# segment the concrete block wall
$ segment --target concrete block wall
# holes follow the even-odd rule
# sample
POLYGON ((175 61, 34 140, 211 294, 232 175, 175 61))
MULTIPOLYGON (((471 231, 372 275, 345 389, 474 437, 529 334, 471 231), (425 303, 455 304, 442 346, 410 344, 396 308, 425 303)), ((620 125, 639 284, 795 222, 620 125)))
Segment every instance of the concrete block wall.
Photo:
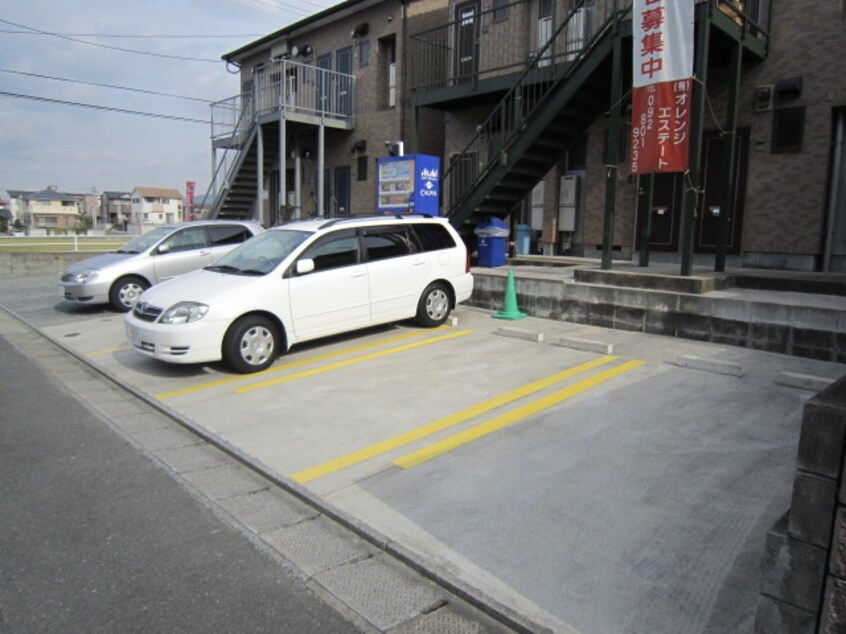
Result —
POLYGON ((846 376, 806 403, 804 410, 797 457, 791 508, 773 527, 767 537, 755 630, 756 634, 841 634, 846 631, 846 476, 846 376))
MULTIPOLYGON (((519 309, 533 316, 601 327, 677 337, 841 363, 846 362, 846 313, 832 309, 745 301, 741 299, 714 298, 704 295, 687 294, 680 289, 660 290, 577 283, 540 274, 521 273, 515 281, 519 309)), ((502 309, 507 274, 504 269, 474 269, 474 289, 469 304, 481 308, 498 311, 502 309)))
POLYGON ((0 251, 0 275, 32 274, 45 273, 56 273, 58 282, 58 277, 69 265, 99 254, 96 252, 89 251, 83 252, 24 252, 20 253, 0 251))

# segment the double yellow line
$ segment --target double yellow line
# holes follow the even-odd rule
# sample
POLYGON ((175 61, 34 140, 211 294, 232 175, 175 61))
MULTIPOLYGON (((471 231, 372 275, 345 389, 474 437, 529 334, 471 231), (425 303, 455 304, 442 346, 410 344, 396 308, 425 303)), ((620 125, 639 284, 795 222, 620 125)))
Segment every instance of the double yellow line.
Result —
MULTIPOLYGON (((305 483, 367 460, 460 424, 475 417, 544 389, 562 381, 614 361, 618 357, 607 355, 568 369, 492 398, 413 430, 321 464, 289 475, 294 481, 305 483)), ((636 360, 627 362, 589 377, 547 396, 531 402, 421 449, 394 460, 393 464, 405 468, 412 467, 540 412, 599 384, 641 366, 646 362, 636 360)))
MULTIPOLYGON (((429 331, 414 331, 352 347, 312 356, 273 366, 267 370, 246 376, 242 375, 228 376, 196 385, 156 394, 155 398, 161 400, 182 396, 201 391, 278 373, 298 367, 364 351, 381 346, 392 344, 427 335, 432 332, 441 332, 450 328, 450 326, 441 326, 429 331)), ((240 393, 325 372, 371 359, 450 338, 470 333, 473 331, 464 330, 435 337, 429 337, 422 341, 350 359, 337 363, 273 380, 269 380, 235 389, 234 392, 240 393)))

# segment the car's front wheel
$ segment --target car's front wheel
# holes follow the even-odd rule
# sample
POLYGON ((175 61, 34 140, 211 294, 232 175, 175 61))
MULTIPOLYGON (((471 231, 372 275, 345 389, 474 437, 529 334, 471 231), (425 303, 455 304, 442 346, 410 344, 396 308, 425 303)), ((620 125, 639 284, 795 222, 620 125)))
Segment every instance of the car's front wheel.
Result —
POLYGON ((224 362, 234 371, 240 373, 249 373, 261 371, 271 366, 278 354, 280 338, 277 328, 270 320, 260 316, 247 316, 239 319, 228 329, 223 341, 222 354, 224 362))
POLYGON ((109 293, 109 299, 111 307, 118 312, 127 312, 131 310, 137 301, 140 294, 151 285, 142 278, 134 275, 119 278, 111 287, 109 293))
POLYGON ((416 319, 419 324, 425 327, 436 327, 442 325, 449 316, 451 308, 450 295, 446 286, 440 282, 435 282, 427 287, 424 291, 419 300, 416 319))

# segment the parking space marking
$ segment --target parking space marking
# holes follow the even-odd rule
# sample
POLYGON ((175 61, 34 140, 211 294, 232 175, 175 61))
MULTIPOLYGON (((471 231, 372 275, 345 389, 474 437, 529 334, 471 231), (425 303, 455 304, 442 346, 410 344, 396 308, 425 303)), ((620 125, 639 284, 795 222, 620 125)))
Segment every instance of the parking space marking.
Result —
POLYGON ((232 383, 266 375, 341 356, 358 352, 376 347, 390 344, 448 329, 451 326, 441 326, 434 329, 421 332, 415 331, 348 348, 304 358, 280 365, 275 365, 266 370, 249 375, 243 375, 229 376, 197 385, 178 389, 158 394, 153 397, 162 400, 192 393, 232 383))
POLYGON ((404 345, 345 360, 329 365, 291 375, 236 388, 232 391, 240 394, 277 385, 294 380, 309 377, 397 353, 466 335, 472 334, 474 330, 463 330, 456 332, 434 337, 404 345))
POLYGON ((645 361, 633 360, 591 376, 554 393, 531 402, 421 449, 394 460, 393 464, 406 469, 416 466, 446 453, 473 441, 528 418, 602 383, 645 364, 645 361))
POLYGON ((86 356, 90 357, 94 357, 106 355, 134 349, 130 346, 121 346, 112 348, 94 351, 87 353, 86 356))
POLYGON ((293 473, 288 477, 299 483, 305 483, 367 460, 454 426, 501 406, 505 405, 557 383, 615 360, 616 356, 603 356, 575 366, 478 403, 462 410, 410 431, 312 467, 293 473))

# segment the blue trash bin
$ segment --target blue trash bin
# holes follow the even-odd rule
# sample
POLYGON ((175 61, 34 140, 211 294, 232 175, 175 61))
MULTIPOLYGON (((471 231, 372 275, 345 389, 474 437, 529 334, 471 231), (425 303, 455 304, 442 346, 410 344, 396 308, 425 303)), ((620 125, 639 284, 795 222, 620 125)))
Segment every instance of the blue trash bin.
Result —
POLYGON ((516 244, 516 252, 520 255, 529 255, 531 252, 531 242, 533 230, 531 225, 525 224, 518 224, 516 230, 517 235, 516 244))
POLYGON ((508 229, 503 221, 495 217, 491 217, 478 224, 474 231, 477 237, 478 265, 482 267, 496 267, 506 265, 506 256, 508 229))

